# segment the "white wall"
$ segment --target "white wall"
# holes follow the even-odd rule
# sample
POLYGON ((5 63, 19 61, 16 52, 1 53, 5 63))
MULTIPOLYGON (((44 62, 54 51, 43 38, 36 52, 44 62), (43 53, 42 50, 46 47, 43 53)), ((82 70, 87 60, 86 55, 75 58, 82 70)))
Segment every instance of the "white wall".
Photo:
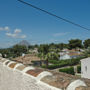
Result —
POLYGON ((60 60, 62 60, 71 59, 69 55, 65 54, 65 55, 60 56, 60 60))
POLYGON ((34 77, 32 76, 27 74, 15 69, 12 69, 0 62, 0 90, 61 90, 61 89, 56 88, 47 84, 40 81, 38 81, 40 80, 36 78, 38 77, 34 77))
POLYGON ((81 77, 90 79, 90 58, 85 58, 87 59, 82 59, 81 62, 81 77), (86 69, 87 69, 87 70, 86 71, 86 69))
MULTIPOLYGON (((40 79, 48 75, 53 75, 53 73, 46 71, 41 72, 37 77, 35 77, 31 75, 26 74, 25 72, 28 72, 25 70, 30 70, 35 68, 29 67, 25 67, 23 71, 18 71, 20 70, 16 69, 16 66, 18 67, 19 65, 23 65, 21 64, 17 64, 15 67, 15 68, 12 69, 8 67, 11 63, 16 63, 11 61, 6 65, 4 64, 8 61, 10 60, 4 60, 4 62, 0 61, 0 90, 62 90, 62 89, 54 87, 55 86, 50 86, 50 85, 39 80, 42 80, 40 79)), ((82 86, 86 86, 84 82, 80 80, 74 80, 74 82, 71 82, 70 85, 68 85, 67 89, 64 90, 75 90, 76 87, 82 86)))

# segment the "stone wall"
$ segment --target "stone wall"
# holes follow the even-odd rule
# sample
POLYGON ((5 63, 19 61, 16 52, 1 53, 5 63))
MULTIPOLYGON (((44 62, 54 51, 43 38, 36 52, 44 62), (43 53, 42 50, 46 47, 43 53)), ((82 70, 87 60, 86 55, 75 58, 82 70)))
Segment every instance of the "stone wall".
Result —
POLYGON ((27 66, 23 65, 23 64, 8 60, 4 58, 0 58, 0 90, 76 90, 74 89, 80 86, 87 86, 83 80, 78 79, 78 78, 71 75, 71 76, 66 74, 53 72, 45 70, 38 68, 36 68, 31 66, 27 66))

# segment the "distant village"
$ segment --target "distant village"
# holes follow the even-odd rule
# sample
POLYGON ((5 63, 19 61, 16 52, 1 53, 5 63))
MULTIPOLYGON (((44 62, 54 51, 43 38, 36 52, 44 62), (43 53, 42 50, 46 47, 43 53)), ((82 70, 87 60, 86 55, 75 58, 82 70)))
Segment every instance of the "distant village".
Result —
POLYGON ((61 43, 57 44, 53 43, 50 44, 30 45, 26 40, 22 41, 19 43, 13 46, 12 48, 0 49, 0 57, 7 58, 13 61, 19 62, 24 64, 26 65, 30 65, 42 68, 46 68, 50 70, 58 72, 62 72, 78 76, 79 77, 87 78, 90 79, 90 57, 89 59, 90 55, 90 39, 88 39, 83 42, 81 41, 83 40, 77 39, 71 39, 68 44, 61 43))

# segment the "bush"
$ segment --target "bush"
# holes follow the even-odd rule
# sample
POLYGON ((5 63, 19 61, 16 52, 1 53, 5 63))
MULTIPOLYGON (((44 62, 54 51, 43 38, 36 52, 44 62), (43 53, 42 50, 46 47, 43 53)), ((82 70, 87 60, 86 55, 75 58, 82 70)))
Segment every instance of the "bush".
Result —
POLYGON ((77 72, 80 73, 81 73, 81 66, 77 66, 77 72))
POLYGON ((72 67, 69 68, 59 69, 60 72, 63 72, 69 74, 75 75, 74 68, 72 67))
POLYGON ((66 66, 71 66, 76 65, 80 63, 80 58, 75 59, 63 60, 58 61, 54 60, 49 60, 49 64, 50 63, 54 64, 49 66, 50 68, 53 67, 52 69, 58 67, 58 68, 66 66), (54 66, 55 66, 55 67, 54 68, 54 66))
MULTIPOLYGON (((86 58, 84 57, 80 57, 75 59, 61 60, 49 60, 49 63, 52 63, 52 65, 48 65, 48 69, 54 69, 63 67, 67 66, 71 66, 79 64, 81 59, 86 58)), ((42 65, 42 68, 46 68, 45 64, 43 67, 42 65)))
POLYGON ((43 65, 40 67, 45 68, 46 68, 46 65, 43 65))
MULTIPOLYGON (((80 63, 80 59, 71 59, 67 60, 62 60, 58 61, 54 60, 49 60, 49 63, 52 63, 54 65, 48 65, 48 69, 54 69, 63 67, 67 66, 71 66, 76 65, 79 63, 80 63)), ((47 67, 45 66, 45 65, 41 67, 43 68, 47 67)))

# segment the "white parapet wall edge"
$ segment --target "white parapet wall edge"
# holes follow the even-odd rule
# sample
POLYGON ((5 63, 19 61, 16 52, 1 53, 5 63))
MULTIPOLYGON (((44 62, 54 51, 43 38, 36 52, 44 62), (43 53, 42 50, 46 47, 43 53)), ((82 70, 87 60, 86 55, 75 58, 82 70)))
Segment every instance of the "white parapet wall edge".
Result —
POLYGON ((5 60, 7 58, 2 58, 2 60, 5 60))
POLYGON ((19 63, 15 65, 14 70, 16 70, 16 68, 24 64, 19 63))
POLYGON ((2 58, 3 57, 0 57, 0 61, 2 58))
POLYGON ((37 80, 39 81, 44 77, 49 75, 50 76, 53 74, 47 71, 44 71, 37 76, 37 80))
POLYGON ((23 74, 27 72, 29 70, 34 70, 35 68, 31 66, 29 66, 25 68, 22 72, 23 74))
POLYGON ((7 60, 3 62, 3 65, 7 66, 4 64, 9 61, 11 61, 6 59, 7 60))
POLYGON ((82 86, 86 86, 86 84, 81 80, 76 80, 70 84, 67 88, 66 90, 75 90, 77 87, 82 86))
POLYGON ((15 63, 14 61, 10 61, 7 66, 9 67, 10 64, 15 63))
POLYGON ((40 81, 38 82, 37 83, 37 84, 46 86, 47 87, 52 88, 49 90, 63 90, 59 88, 57 88, 48 84, 41 81, 40 81))

